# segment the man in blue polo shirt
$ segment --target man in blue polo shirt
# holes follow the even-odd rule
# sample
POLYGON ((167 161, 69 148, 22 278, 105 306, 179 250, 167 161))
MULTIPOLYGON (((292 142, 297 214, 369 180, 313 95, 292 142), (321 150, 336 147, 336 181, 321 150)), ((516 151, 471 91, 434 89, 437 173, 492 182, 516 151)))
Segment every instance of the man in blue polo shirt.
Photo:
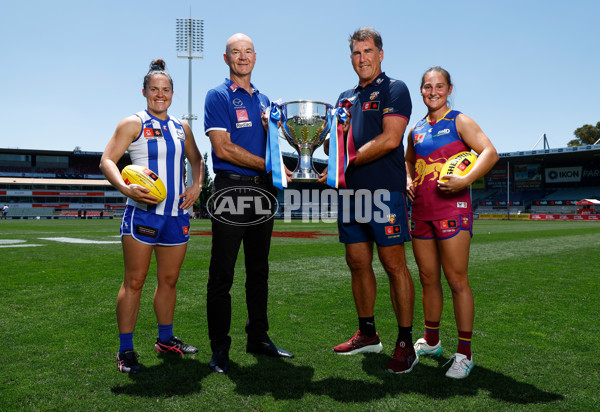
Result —
POLYGON ((353 67, 359 78, 359 84, 354 88, 343 92, 338 99, 338 105, 352 104, 349 109, 352 135, 347 134, 346 139, 353 139, 356 156, 345 173, 346 187, 350 191, 349 202, 342 201, 342 191, 340 191, 338 222, 340 241, 345 244, 347 263, 351 271, 352 288, 358 315, 359 329, 351 339, 334 347, 334 352, 345 355, 368 352, 381 352, 382 345, 375 327, 374 310, 376 291, 376 281, 372 264, 374 242, 380 260, 389 278, 391 298, 398 325, 398 335, 394 352, 391 359, 386 366, 386 370, 393 373, 409 373, 418 361, 412 342, 412 325, 414 305, 414 288, 411 277, 406 265, 404 243, 410 240, 407 211, 405 200, 406 174, 403 143, 403 136, 411 114, 412 108, 409 92, 404 82, 390 78, 380 69, 383 56, 381 35, 372 28, 363 28, 356 31, 349 39, 353 67), (371 211, 366 217, 365 211, 371 211))
POLYGON ((267 110, 270 100, 251 84, 251 74, 257 58, 252 41, 247 35, 237 33, 228 39, 224 59, 230 70, 230 76, 225 82, 209 91, 205 101, 205 132, 211 140, 213 167, 215 176, 213 198, 220 200, 212 214, 212 244, 207 291, 207 317, 210 343, 213 354, 209 366, 216 373, 226 373, 229 367, 231 308, 230 290, 233 284, 234 268, 242 241, 244 246, 246 277, 246 300, 248 315, 246 330, 248 336, 246 352, 284 358, 293 358, 292 354, 276 347, 268 336, 267 300, 268 296, 268 258, 273 227, 273 219, 264 219, 264 212, 269 209, 266 193, 276 196, 276 191, 265 169, 267 110), (258 203, 245 201, 252 195, 257 195, 258 203))

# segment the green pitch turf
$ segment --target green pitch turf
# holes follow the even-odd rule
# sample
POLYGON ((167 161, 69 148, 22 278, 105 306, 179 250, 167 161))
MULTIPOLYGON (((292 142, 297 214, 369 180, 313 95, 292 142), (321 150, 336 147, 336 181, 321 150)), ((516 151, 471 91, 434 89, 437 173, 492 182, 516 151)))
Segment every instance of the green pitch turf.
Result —
MULTIPOLYGON (((240 255, 232 295, 233 303, 231 369, 228 375, 209 374, 210 353, 205 316, 206 283, 210 253, 210 235, 192 235, 178 286, 175 334, 200 349, 198 354, 181 359, 158 357, 153 348, 157 333, 151 300, 156 282, 153 264, 143 294, 134 342, 144 368, 140 374, 129 376, 118 372, 115 357, 119 345, 115 313, 116 295, 122 281, 123 265, 117 220, 0 220, 0 337, 0 410, 97 410, 101 411, 300 410, 442 411, 595 410, 600 399, 600 363, 598 359, 600 286, 600 222, 536 222, 476 221, 469 272, 476 308, 473 348, 475 369, 464 382, 446 379, 443 365, 456 349, 456 332, 449 289, 444 283, 445 301, 440 333, 444 348, 442 359, 423 358, 410 374, 397 376, 384 372, 397 332, 386 276, 377 261, 375 267, 378 283, 375 317, 385 351, 377 355, 335 356, 330 348, 350 337, 358 327, 342 245, 338 243, 335 224, 276 221, 277 232, 320 232, 312 238, 274 237, 272 243, 269 311, 272 340, 297 356, 291 360, 280 360, 245 354, 245 311, 243 260, 240 255), (66 243, 55 238, 81 239, 104 243, 66 243)), ((409 244, 406 255, 416 288, 414 340, 423 335, 423 319, 418 275, 409 244)), ((209 221, 193 221, 192 232, 210 231, 209 221)))

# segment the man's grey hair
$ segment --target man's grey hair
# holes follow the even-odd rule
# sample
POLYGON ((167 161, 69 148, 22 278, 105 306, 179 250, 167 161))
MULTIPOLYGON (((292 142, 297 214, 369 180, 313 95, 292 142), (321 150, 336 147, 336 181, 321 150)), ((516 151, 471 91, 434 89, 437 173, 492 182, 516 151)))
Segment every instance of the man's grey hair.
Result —
POLYGON ((365 41, 369 39, 373 39, 375 45, 380 52, 382 49, 382 39, 380 33, 374 29, 370 27, 364 27, 356 30, 349 38, 349 42, 350 50, 353 51, 353 47, 355 42, 360 41, 365 41))

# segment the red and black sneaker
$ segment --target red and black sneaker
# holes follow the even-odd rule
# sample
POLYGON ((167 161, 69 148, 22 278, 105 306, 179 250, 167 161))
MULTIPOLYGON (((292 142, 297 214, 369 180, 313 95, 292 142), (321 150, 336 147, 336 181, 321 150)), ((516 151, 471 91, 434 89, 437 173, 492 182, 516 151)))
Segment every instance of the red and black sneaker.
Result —
POLYGON ((414 349, 413 345, 403 341, 397 341, 395 349, 391 359, 386 366, 386 371, 397 374, 402 373, 409 373, 418 362, 419 358, 414 349))
POLYGON ((138 354, 132 350, 117 354, 118 370, 123 373, 129 373, 131 374, 139 372, 140 366, 138 362, 138 354))
POLYGON ((370 352, 377 353, 381 352, 382 348, 382 345, 377 333, 373 337, 369 337, 362 333, 359 329, 350 340, 344 343, 338 345, 333 348, 334 352, 341 355, 347 355, 370 352))
POLYGON ((165 343, 162 342, 157 338, 155 345, 156 352, 163 353, 167 352, 181 355, 188 354, 194 354, 198 352, 197 348, 187 344, 183 343, 182 340, 174 336, 172 336, 169 341, 165 343))

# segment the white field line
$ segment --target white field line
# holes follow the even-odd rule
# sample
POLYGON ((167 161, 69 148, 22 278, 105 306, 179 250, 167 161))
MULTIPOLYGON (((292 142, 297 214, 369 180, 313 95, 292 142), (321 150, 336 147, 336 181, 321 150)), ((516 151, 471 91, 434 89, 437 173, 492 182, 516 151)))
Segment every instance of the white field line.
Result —
POLYGON ((100 241, 84 239, 77 238, 63 237, 54 237, 50 238, 38 238, 41 240, 47 240, 60 242, 64 243, 87 244, 117 244, 122 243, 119 241, 100 241))

